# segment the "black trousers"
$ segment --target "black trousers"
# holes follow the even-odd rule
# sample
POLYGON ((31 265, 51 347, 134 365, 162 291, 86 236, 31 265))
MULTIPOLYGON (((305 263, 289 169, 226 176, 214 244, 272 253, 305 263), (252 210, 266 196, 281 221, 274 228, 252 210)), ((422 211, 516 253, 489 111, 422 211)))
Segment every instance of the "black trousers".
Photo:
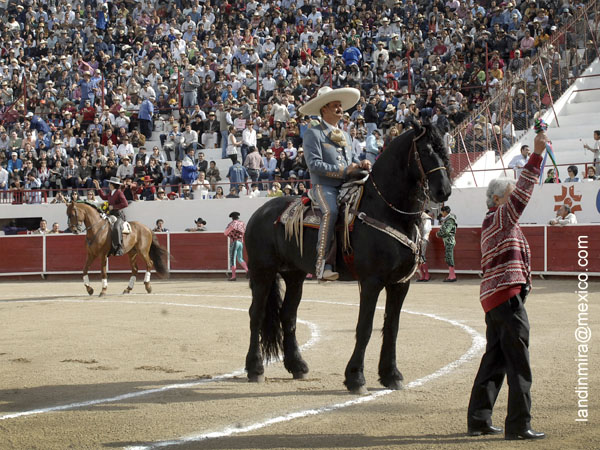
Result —
POLYGON ((532 382, 532 376, 529 357, 529 334, 530 328, 526 311, 520 294, 488 312, 485 317, 487 328, 486 332, 487 344, 472 390, 468 410, 468 428, 476 428, 492 424, 492 411, 506 374, 509 388, 508 408, 505 423, 505 433, 517 433, 530 429, 531 414, 530 416, 531 402, 530 390, 532 382))
POLYGON ((121 247, 122 243, 122 232, 123 222, 126 220, 125 215, 121 210, 113 210, 109 213, 117 218, 115 222, 111 231, 112 247, 113 253, 117 251, 121 247))

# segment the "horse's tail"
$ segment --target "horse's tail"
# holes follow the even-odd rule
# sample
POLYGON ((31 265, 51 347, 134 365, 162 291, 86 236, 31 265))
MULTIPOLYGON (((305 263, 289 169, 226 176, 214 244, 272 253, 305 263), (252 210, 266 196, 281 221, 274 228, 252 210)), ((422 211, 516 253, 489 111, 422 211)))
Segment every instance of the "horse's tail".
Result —
POLYGON ((159 244, 157 236, 152 232, 152 241, 149 252, 149 255, 154 265, 154 267, 159 276, 164 277, 168 277, 169 273, 168 267, 166 261, 169 256, 167 250, 165 249, 159 244))
POLYGON ((260 332, 260 342, 262 352, 267 361, 278 360, 280 353, 283 349, 283 334, 280 317, 280 311, 282 306, 281 277, 277 274, 272 282, 266 302, 264 318, 260 332))

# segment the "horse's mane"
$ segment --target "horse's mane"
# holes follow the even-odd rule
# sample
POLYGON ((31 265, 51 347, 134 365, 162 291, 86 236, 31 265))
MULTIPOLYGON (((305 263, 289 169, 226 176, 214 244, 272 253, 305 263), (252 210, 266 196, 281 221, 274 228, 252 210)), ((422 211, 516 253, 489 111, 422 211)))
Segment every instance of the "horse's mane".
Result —
MULTIPOLYGON (((100 214, 104 213, 103 212, 100 208, 100 206, 94 203, 90 202, 86 200, 77 200, 74 205, 85 206, 86 206, 94 210, 100 214)), ((73 205, 73 203, 69 203, 69 206, 73 205)))

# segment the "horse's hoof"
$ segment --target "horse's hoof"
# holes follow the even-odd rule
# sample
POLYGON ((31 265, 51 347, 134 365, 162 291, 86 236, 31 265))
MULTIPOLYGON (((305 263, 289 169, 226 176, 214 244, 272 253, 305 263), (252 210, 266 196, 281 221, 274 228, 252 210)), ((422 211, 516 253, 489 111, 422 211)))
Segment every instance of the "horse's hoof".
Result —
POLYGON ((384 386, 389 389, 392 390, 403 390, 404 387, 402 382, 399 380, 393 380, 393 381, 384 386))
POLYGON ((253 375, 248 375, 248 382, 253 383, 262 383, 265 381, 265 377, 264 374, 257 374, 253 375))
POLYGON ((144 282, 145 288, 147 292, 148 293, 152 293, 152 287, 150 283, 151 282, 145 282, 145 284, 144 282))
POLYGON ((308 374, 304 372, 294 372, 293 375, 293 379, 300 380, 306 379, 308 376, 308 374))
POLYGON ((86 286, 86 289, 88 293, 91 297, 92 294, 93 296, 94 290, 91 286, 86 286))
POLYGON ((106 296, 106 291, 103 290, 99 295, 99 297, 103 297, 106 296))
POLYGON ((126 288, 123 292, 123 294, 128 294, 132 291, 130 289, 126 288))
POLYGON ((368 389, 363 385, 364 386, 359 386, 354 388, 350 388, 348 389, 351 394, 356 395, 368 395, 369 393, 368 389))

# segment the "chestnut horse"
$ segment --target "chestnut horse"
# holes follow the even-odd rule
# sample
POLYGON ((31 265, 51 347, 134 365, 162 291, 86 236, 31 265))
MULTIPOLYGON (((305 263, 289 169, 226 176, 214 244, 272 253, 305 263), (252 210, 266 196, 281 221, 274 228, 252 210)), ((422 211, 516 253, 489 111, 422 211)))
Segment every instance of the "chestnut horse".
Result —
MULTIPOLYGON (((72 202, 67 207, 68 224, 73 233, 86 232, 86 241, 87 257, 83 271, 83 278, 88 294, 92 295, 94 291, 89 282, 88 271, 93 262, 97 257, 101 258, 102 289, 99 296, 105 296, 108 284, 107 273, 108 254, 111 249, 111 226, 109 220, 102 217, 100 212, 92 205, 82 202, 72 202)), ((151 271, 154 267, 160 276, 168 276, 168 269, 165 263, 165 259, 168 255, 167 251, 159 245, 156 235, 146 226, 137 222, 129 222, 131 226, 131 233, 123 235, 123 250, 128 255, 132 271, 128 286, 122 293, 128 294, 133 288, 138 273, 137 258, 138 254, 144 259, 147 269, 144 280, 145 289, 149 294, 152 290, 150 282, 151 271)))

